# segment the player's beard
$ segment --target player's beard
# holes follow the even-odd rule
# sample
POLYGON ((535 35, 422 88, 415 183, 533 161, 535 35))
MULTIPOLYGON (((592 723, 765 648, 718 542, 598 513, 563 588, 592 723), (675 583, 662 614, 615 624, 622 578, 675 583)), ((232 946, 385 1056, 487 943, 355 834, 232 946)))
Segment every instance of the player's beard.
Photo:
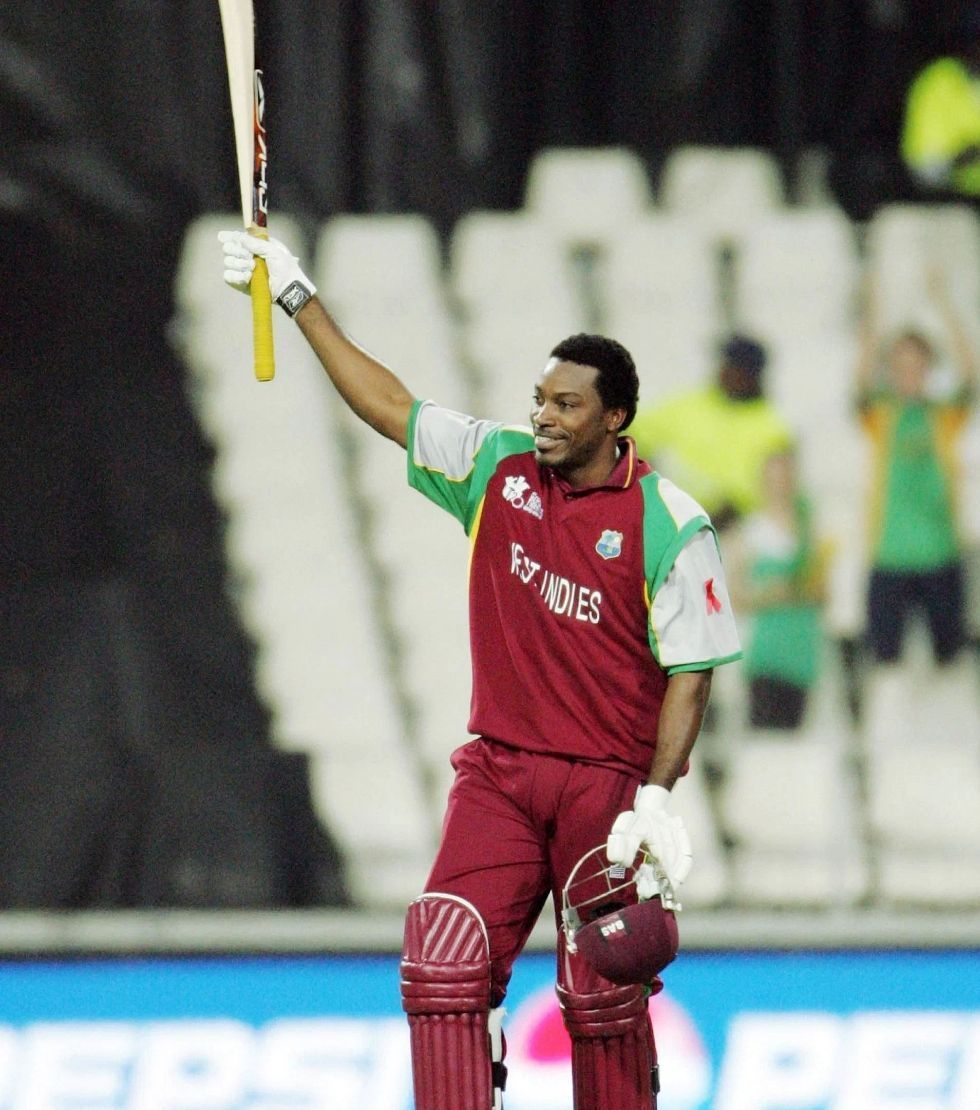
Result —
MULTIPOLYGON (((552 441, 554 446, 544 452, 535 444, 535 459, 539 465, 554 470, 558 475, 567 476, 590 465, 597 455, 604 439, 604 432, 597 428, 594 433, 581 433, 577 436, 561 435, 552 441)), ((536 433, 547 438, 547 433, 536 433)))

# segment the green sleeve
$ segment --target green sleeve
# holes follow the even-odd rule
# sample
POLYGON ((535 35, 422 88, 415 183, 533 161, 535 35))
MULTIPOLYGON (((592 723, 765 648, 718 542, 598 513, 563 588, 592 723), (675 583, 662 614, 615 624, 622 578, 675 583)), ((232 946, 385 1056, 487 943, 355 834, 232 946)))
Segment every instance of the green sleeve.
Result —
POLYGON ((481 421, 440 408, 430 402, 416 401, 409 418, 407 463, 409 484, 460 521, 469 534, 491 477, 504 458, 530 449, 533 443, 530 431, 493 422, 481 421), (420 423, 424 419, 425 429, 420 431, 420 423))

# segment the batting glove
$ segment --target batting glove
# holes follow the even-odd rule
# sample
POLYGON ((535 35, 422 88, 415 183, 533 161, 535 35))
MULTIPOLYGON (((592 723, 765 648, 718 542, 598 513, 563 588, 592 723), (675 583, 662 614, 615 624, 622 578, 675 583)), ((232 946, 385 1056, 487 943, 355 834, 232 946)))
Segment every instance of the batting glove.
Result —
MULTIPOLYGON (((624 812, 617 816, 607 840, 606 853, 610 862, 632 867, 638 853, 641 849, 656 860, 674 890, 686 879, 691 870, 692 856, 690 840, 682 819, 669 813, 666 807, 670 796, 669 791, 660 786, 649 784, 638 790, 633 810, 624 812)), ((644 864, 637 871, 636 879, 638 895, 642 900, 661 894, 655 868, 644 864)))
POLYGON ((256 256, 265 259, 268 268, 271 297, 292 317, 316 293, 316 287, 300 267, 298 260, 283 243, 274 238, 262 239, 243 230, 219 232, 218 237, 224 252, 224 281, 233 288, 248 293, 256 256))

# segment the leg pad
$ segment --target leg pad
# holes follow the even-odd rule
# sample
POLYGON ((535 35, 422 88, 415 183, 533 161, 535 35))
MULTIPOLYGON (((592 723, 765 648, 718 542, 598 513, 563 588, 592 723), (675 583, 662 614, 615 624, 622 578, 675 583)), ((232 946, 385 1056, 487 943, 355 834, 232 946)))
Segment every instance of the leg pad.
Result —
POLYGON ((407 913, 401 970, 402 1004, 409 1020, 416 1110, 444 1110, 448 1105, 461 1110, 488 1110, 494 1100, 488 1022, 490 1007, 490 957, 485 927, 479 914, 469 902, 451 895, 427 894, 412 902, 407 913))
MULTIPOLYGON (((572 1040, 572 1066, 575 1110, 650 1110, 655 1107, 658 1085, 656 1051, 647 1006, 648 992, 641 986, 614 986, 583 970, 579 964, 576 989, 561 985, 557 988, 564 1021, 572 1040)), ((566 964, 566 982, 573 979, 566 964)))

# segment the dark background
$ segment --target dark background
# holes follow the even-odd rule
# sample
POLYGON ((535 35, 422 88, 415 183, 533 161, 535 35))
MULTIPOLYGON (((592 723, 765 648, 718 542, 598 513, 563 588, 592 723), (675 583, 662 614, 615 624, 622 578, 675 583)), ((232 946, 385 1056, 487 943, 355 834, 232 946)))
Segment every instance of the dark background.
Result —
MULTIPOLYGON (((252 691, 251 652, 225 595, 219 516, 208 489, 209 452, 186 405, 183 368, 166 340, 174 268, 184 229, 199 212, 239 207, 217 0, 96 0, 66 6, 28 1, 0 9, 0 207, 6 291, 0 369, 0 906, 309 905, 344 902, 347 896, 329 835, 312 818, 301 759, 271 749, 266 713, 252 691)), ((266 73, 272 211, 288 212, 311 231, 333 212, 422 210, 445 234, 468 208, 519 206, 530 156, 544 145, 630 144, 645 158, 654 186, 666 155, 680 142, 762 146, 779 154, 792 198, 801 151, 821 147, 838 201, 860 221, 883 202, 916 195, 895 154, 904 92, 917 67, 953 44, 962 6, 921 0, 647 0, 635 3, 361 0, 306 4, 258 2, 259 59, 266 73)))

